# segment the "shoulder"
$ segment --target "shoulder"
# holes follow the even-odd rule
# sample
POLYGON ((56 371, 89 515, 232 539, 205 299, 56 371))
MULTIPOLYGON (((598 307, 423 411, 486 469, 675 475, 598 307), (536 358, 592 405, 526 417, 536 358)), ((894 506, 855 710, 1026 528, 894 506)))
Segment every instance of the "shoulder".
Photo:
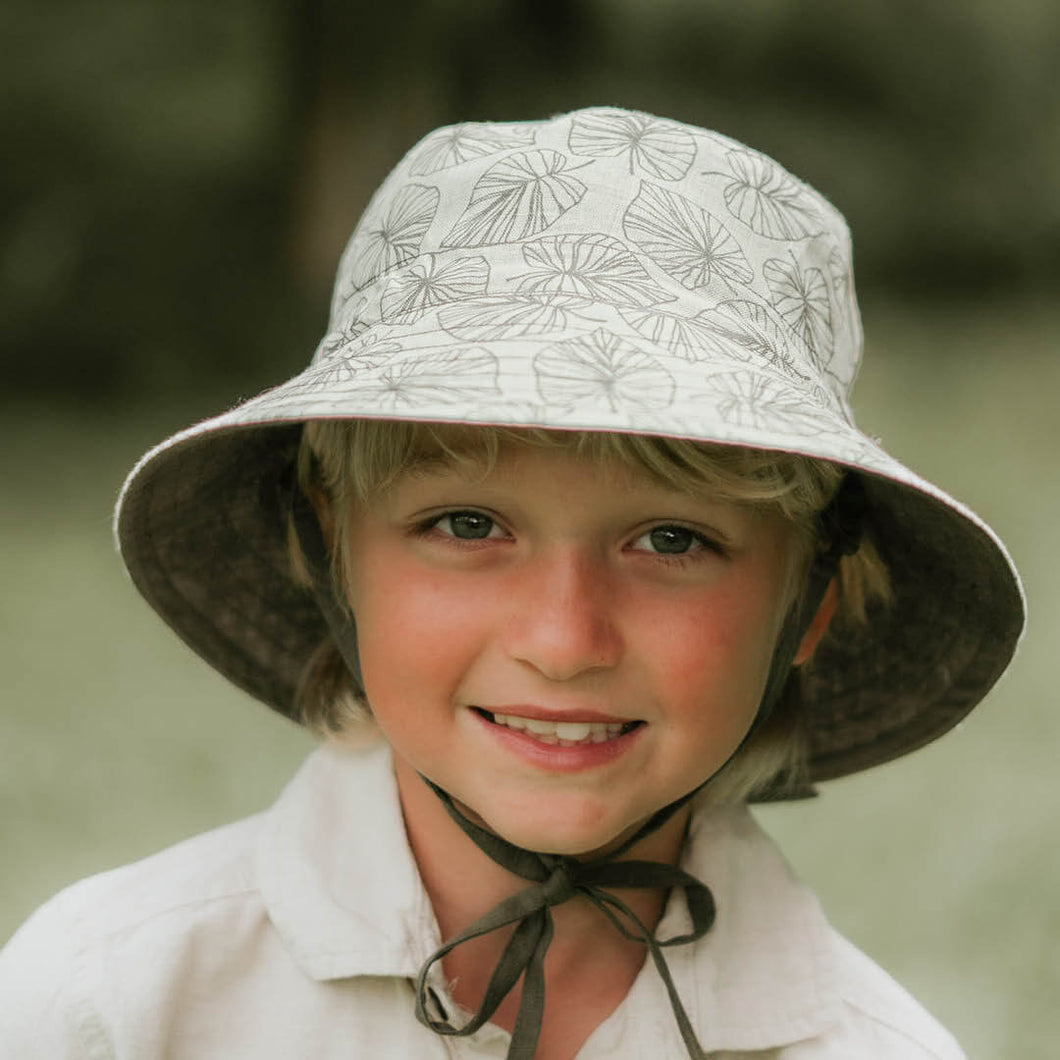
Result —
POLYGON ((13 939, 27 931, 40 932, 59 922, 82 944, 103 940, 114 935, 138 930, 149 924, 232 898, 241 898, 254 891, 254 854, 261 815, 256 815, 189 839, 139 861, 84 879, 60 892, 36 912, 13 939))
POLYGON ((707 805, 694 815, 682 867, 711 887, 719 913, 712 930, 692 948, 699 988, 697 1013, 707 1046, 729 1051, 775 1049, 778 1060, 960 1060, 964 1056, 952 1036, 882 969, 839 934, 826 918, 815 895, 799 881, 770 836, 763 831, 747 807, 711 808, 707 805))
POLYGON ((811 1058, 862 1056, 874 1060, 965 1060, 965 1055, 952 1035, 885 971, 835 930, 830 932, 835 962, 836 988, 842 1002, 842 1018, 832 1034, 825 1037, 834 1043, 834 1049, 800 1051, 798 1047, 784 1053, 785 1060, 802 1060, 811 1058))
POLYGON ((100 983, 120 980, 128 984, 157 977, 159 969, 179 965, 197 935, 219 931, 245 933, 250 923, 265 915, 254 885, 254 859, 260 814, 188 840, 141 861, 82 880, 56 895, 26 921, 0 953, 0 996, 4 997, 5 1019, 0 1038, 0 1054, 33 1057, 111 1055, 102 1043, 108 1034, 95 1020, 100 983), (17 1054, 4 1051, 19 1046, 17 1054))

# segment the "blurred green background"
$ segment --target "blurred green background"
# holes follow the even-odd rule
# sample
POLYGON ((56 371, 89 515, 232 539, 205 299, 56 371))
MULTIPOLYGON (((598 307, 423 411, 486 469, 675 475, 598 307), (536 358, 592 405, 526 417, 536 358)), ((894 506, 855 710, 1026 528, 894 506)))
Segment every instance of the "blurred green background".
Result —
POLYGON ((760 811, 802 874, 817 888, 832 919, 954 1030, 973 1059, 1055 1057, 1060 1020, 1059 722, 1046 664, 1060 641, 1060 576, 1050 551, 1059 516, 1060 356, 1060 6, 1052 0, 715 0, 423 0, 383 5, 270 1, 8 0, 0 14, 0 231, 0 416, 0 578, 0 940, 59 886, 268 804, 308 748, 308 738, 223 683, 167 632, 126 582, 110 542, 109 512, 124 474, 148 444, 301 368, 322 331, 336 256, 375 185, 418 136, 448 120, 529 118, 592 103, 629 105, 717 129, 766 150, 830 197, 852 221, 869 349, 854 398, 861 424, 904 460, 985 515, 1006 540, 1029 585, 1031 626, 1013 670, 961 729, 904 761, 828 786, 818 801, 760 811))

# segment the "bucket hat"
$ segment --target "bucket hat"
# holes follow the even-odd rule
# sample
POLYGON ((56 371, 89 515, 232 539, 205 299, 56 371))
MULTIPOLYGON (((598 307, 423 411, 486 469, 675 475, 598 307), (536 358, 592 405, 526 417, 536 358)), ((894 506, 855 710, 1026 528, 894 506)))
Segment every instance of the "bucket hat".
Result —
POLYGON ((593 107, 541 121, 461 124, 437 130, 413 147, 377 191, 341 257, 326 335, 306 369, 287 382, 164 441, 139 462, 124 485, 114 521, 121 554, 138 590, 187 644, 239 687, 291 718, 302 670, 329 632, 313 597, 292 576, 287 552, 288 484, 305 420, 375 418, 643 433, 793 452, 832 461, 858 473, 872 538, 890 572, 894 601, 873 613, 866 634, 822 642, 802 688, 809 729, 809 779, 823 781, 891 760, 932 740, 954 726, 992 687, 1013 655, 1023 623, 1023 596, 1016 571, 998 538, 976 515, 894 459, 855 425, 848 399, 862 350, 847 225, 833 205, 770 158, 722 135, 639 112, 593 107))

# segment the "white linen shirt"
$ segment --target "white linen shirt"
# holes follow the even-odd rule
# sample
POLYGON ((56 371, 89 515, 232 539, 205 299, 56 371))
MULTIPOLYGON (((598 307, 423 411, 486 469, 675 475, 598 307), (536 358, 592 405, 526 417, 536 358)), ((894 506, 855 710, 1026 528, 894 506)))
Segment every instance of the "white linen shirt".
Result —
MULTIPOLYGON (((357 753, 324 746, 314 751, 271 810, 179 844, 146 860, 82 881, 59 894, 31 917, 0 954, 0 1056, 5 1060, 88 1058, 95 1060, 330 1059, 504 1058, 510 1035, 489 1023, 469 1038, 441 1038, 415 1019, 413 977, 440 941, 434 916, 407 843, 388 748, 380 745, 357 753)), ((703 1050, 719 1057, 748 1056, 778 1060, 956 1060, 963 1055, 951 1037, 888 976, 828 926, 813 895, 794 879, 782 856, 744 807, 695 811, 681 866, 711 887, 718 909, 716 924, 701 940, 664 951, 703 1050)), ((687 1055, 654 963, 647 959, 626 998, 582 1046, 578 1058, 681 1058, 687 1055)), ((657 933, 666 938, 688 924, 683 894, 674 890, 657 933)), ((439 976, 434 987, 449 1012, 456 1010, 439 976)))

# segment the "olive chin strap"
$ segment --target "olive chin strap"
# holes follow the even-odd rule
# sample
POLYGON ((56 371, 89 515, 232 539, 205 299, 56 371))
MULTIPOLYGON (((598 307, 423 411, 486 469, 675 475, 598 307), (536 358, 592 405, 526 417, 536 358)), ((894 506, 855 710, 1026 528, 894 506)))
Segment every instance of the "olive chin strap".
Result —
POLYGON ((828 505, 818 516, 818 537, 826 546, 815 554, 803 590, 789 611, 776 644, 761 702, 751 727, 740 746, 744 745, 771 715, 781 697, 802 641, 814 620, 843 557, 855 553, 860 546, 867 502, 861 480, 848 472, 828 505))
POLYGON ((310 582, 311 592, 325 622, 334 644, 359 688, 363 691, 363 682, 357 645, 355 620, 350 610, 340 599, 319 520, 309 500, 297 485, 289 485, 290 495, 289 507, 291 522, 310 582))
MULTIPOLYGON (((422 966, 416 982, 416 1014, 420 1022, 441 1035, 468 1036, 485 1024, 522 977, 522 994, 507 1056, 508 1060, 532 1060, 543 1020, 545 998, 544 957, 554 935, 551 908, 579 895, 592 902, 623 936, 646 946, 665 987, 690 1060, 706 1060, 673 981, 661 949, 698 940, 710 930, 715 918, 714 898, 705 884, 674 866, 657 862, 616 859, 664 824, 701 789, 697 788, 659 810, 616 849, 599 858, 585 860, 522 849, 468 820, 445 791, 423 776, 459 828, 493 861, 531 883, 443 944, 422 966), (463 1026, 454 1026, 443 1013, 431 1015, 429 1005, 438 1001, 428 983, 432 968, 459 944, 511 924, 516 925, 490 978, 478 1009, 463 1026), (683 888, 692 925, 690 933, 657 940, 629 906, 610 892, 613 888, 666 889, 683 888)), ((760 706, 754 720, 730 761, 770 716, 783 691, 803 637, 815 617, 842 556, 854 553, 859 545, 865 509, 864 489, 856 476, 847 474, 833 499, 819 517, 819 537, 827 544, 813 559, 805 590, 787 616, 778 639, 760 706)), ((292 524, 305 560, 313 594, 335 644, 354 677, 363 689, 353 616, 337 597, 325 544, 316 515, 302 491, 293 486, 290 507, 292 524)))

